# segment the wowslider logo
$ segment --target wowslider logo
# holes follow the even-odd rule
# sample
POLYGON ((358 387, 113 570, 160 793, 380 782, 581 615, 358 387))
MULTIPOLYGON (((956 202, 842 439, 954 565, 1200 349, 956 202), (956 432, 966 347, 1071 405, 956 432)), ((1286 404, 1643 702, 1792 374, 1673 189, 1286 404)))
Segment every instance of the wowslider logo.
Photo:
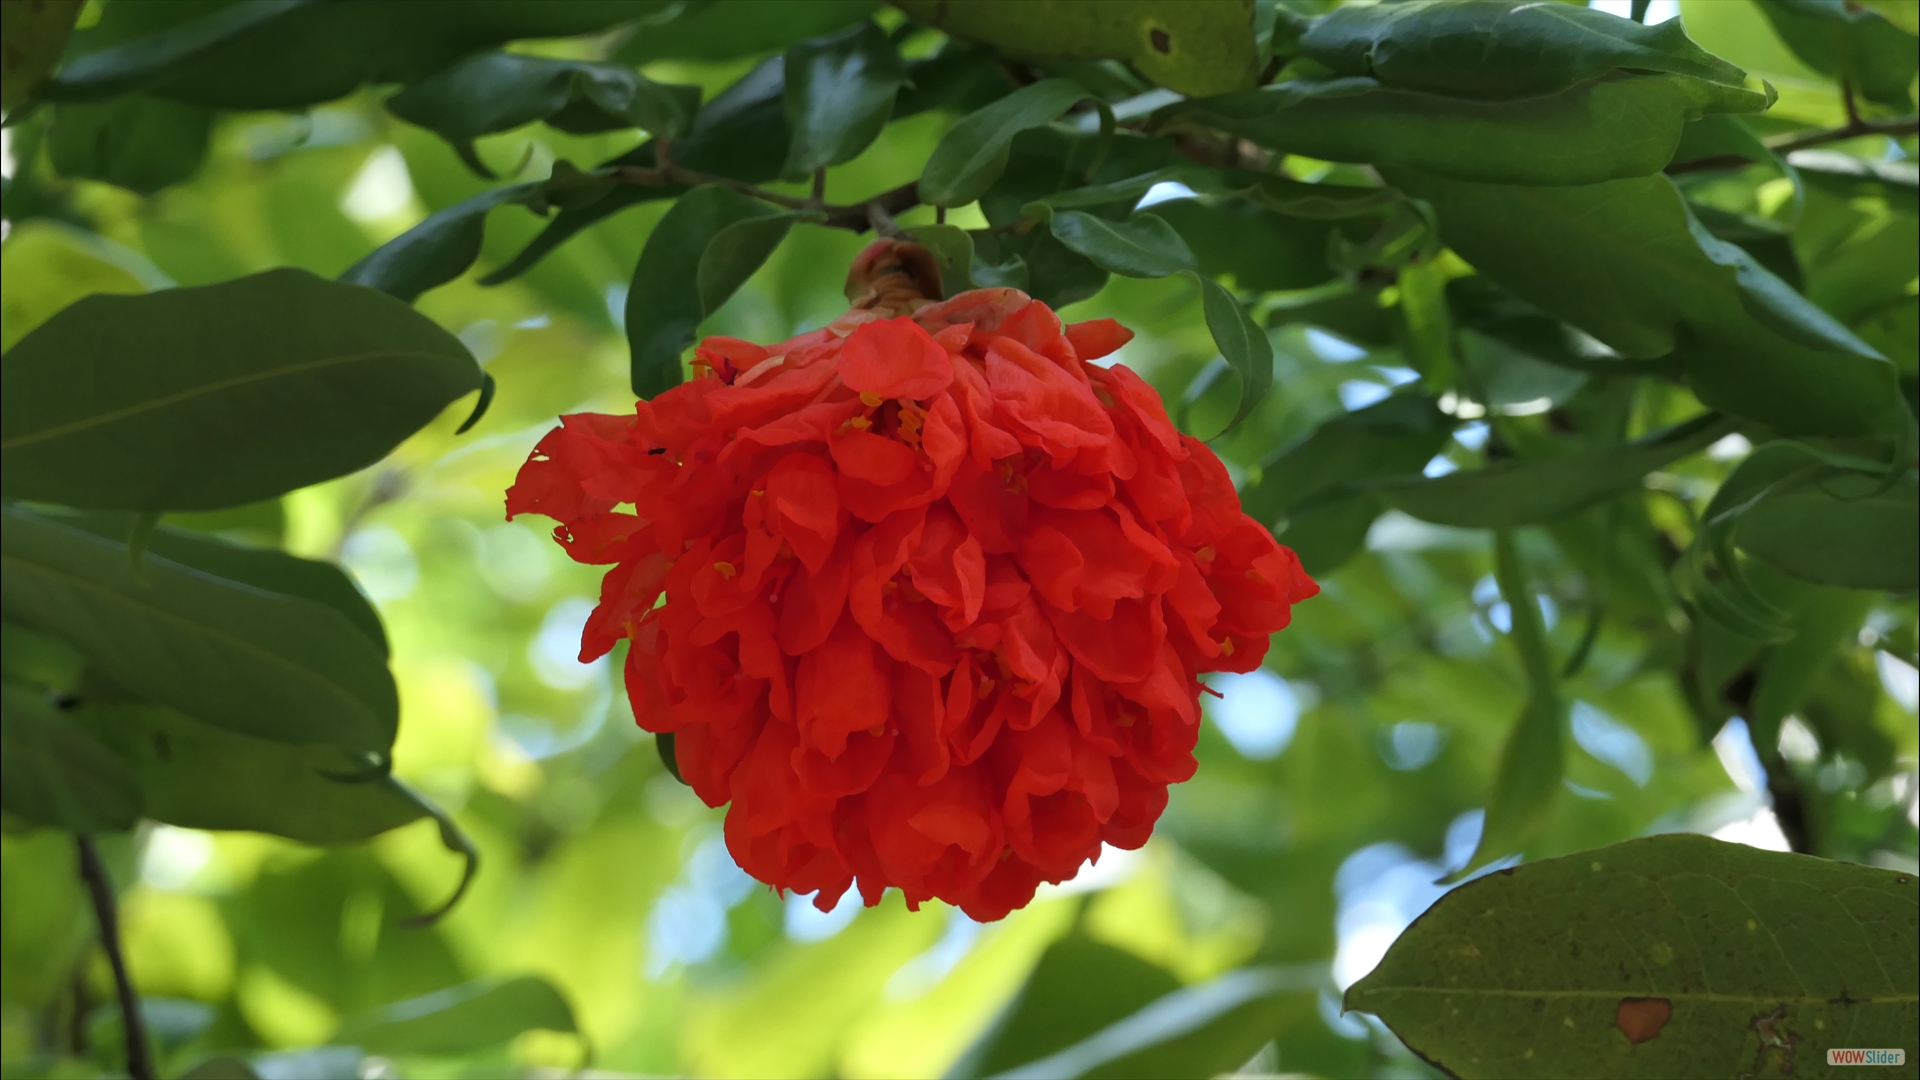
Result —
POLYGON ((1903 1049, 1829 1049, 1826 1053, 1827 1065, 1832 1066, 1895 1066, 1904 1065, 1905 1053, 1903 1049))

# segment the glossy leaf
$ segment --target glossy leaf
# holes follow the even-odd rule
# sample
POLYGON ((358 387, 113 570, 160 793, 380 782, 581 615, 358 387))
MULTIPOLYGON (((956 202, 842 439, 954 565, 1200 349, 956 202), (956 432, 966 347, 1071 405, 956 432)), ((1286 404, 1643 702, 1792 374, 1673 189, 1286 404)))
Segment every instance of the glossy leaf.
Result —
POLYGON ((785 61, 785 112, 792 139, 781 175, 790 180, 802 180, 823 168, 852 160, 877 138, 892 112, 897 92, 907 81, 907 72, 892 41, 877 24, 867 21, 836 37, 798 42, 787 50, 785 61))
POLYGON ((474 57, 413 84, 387 100, 386 109, 402 119, 432 130, 462 149, 463 156, 473 163, 472 139, 542 120, 559 130, 580 134, 636 128, 661 136, 676 137, 686 129, 699 105, 699 87, 657 84, 628 67, 505 53, 493 53, 474 57))
POLYGON ((511 0, 468 0, 458 5, 458 18, 448 17, 451 8, 435 3, 336 4, 309 0, 257 0, 249 3, 215 7, 134 4, 118 11, 103 10, 99 24, 75 35, 71 58, 40 93, 55 100, 93 100, 140 87, 160 97, 218 108, 249 109, 292 108, 340 98, 365 83, 409 82, 440 70, 464 56, 517 39, 571 36, 598 31, 666 8, 673 0, 564 0, 530 5, 511 0))
POLYGON ((1251 86, 1258 64, 1252 23, 1253 3, 1242 1, 1167 4, 1143 0, 1025 0, 1015 5, 984 0, 895 0, 896 5, 917 19, 958 37, 987 43, 1017 54, 1068 59, 1107 59, 1124 61, 1155 83, 1187 95, 1217 94, 1251 86))
POLYGON ((925 202, 940 206, 959 206, 976 200, 992 186, 1006 168, 1013 139, 1022 132, 1051 123, 1088 94, 1077 84, 1064 79, 1048 79, 1017 90, 954 123, 944 134, 927 161, 920 180, 919 197, 925 202))
POLYGON ((1920 43, 1910 29, 1904 30, 1876 10, 1841 0, 1755 0, 1782 40, 1800 59, 1819 72, 1851 84, 1868 100, 1908 111, 1915 105, 1908 89, 1920 71, 1920 43))
POLYGON ((679 199, 650 235, 636 267, 626 304, 626 330, 632 351, 632 387, 637 395, 646 399, 680 382, 680 353, 694 341, 696 329, 765 260, 793 222, 794 216, 714 184, 695 189, 679 199))
POLYGON ((1195 268, 1194 255, 1176 231, 1162 217, 1146 212, 1137 213, 1122 222, 1101 218, 1079 211, 1067 210, 1048 214, 1052 234, 1069 249, 1083 255, 1105 270, 1135 278, 1156 278, 1195 268))
POLYGON ((42 3, 21 3, 0 5, 0 35, 8 43, 4 53, 0 53, 0 107, 9 109, 35 89, 54 70, 82 7, 83 0, 50 0, 42 3))
POLYGON ((480 387, 481 371, 458 339, 396 300, 371 289, 325 281, 303 271, 283 268, 212 286, 175 289, 134 297, 96 296, 82 300, 30 333, 4 356, 0 428, 6 496, 91 507, 148 510, 211 509, 250 503, 362 468, 379 459, 457 398, 480 387))
POLYGON ((1222 286, 1208 278, 1193 274, 1201 286, 1204 314, 1208 327, 1220 352, 1239 382, 1240 393, 1235 412, 1222 433, 1231 431, 1250 414, 1271 388, 1273 375, 1273 351, 1265 331, 1255 323, 1238 300, 1222 286))
POLYGON ((1631 443, 1616 444, 1593 451, 1535 460, 1503 460, 1476 470, 1464 470, 1437 477, 1384 482, 1371 488, 1388 505, 1435 524, 1469 528, 1506 528, 1542 522, 1577 511, 1606 498, 1638 487, 1648 473, 1698 452, 1729 432, 1731 425, 1722 417, 1708 415, 1631 443))
POLYGON ((1769 423, 1789 433, 1812 435, 1892 435, 1902 427, 1894 366, 1731 244, 1716 240, 1699 229, 1670 180, 1655 176, 1572 189, 1471 184, 1403 170, 1390 173, 1393 183, 1435 207, 1445 241, 1479 271, 1533 305, 1578 327, 1628 358, 1675 357, 1683 362, 1692 391, 1710 407, 1769 423))
POLYGON ((1378 967, 1348 990, 1346 1006, 1375 1013, 1421 1057, 1459 1077, 1786 1074, 1794 1061, 1818 1069, 1830 1047, 1904 1047, 1913 1054, 1920 942, 1916 938, 1914 874, 1774 852, 1683 833, 1639 839, 1521 866, 1470 882, 1444 896, 1391 947, 1378 967))
POLYGON ((466 271, 481 254, 488 212, 498 206, 526 202, 536 198, 542 185, 535 183, 493 189, 435 213, 363 258, 341 274, 339 280, 380 290, 411 304, 424 292, 452 281, 466 271))
POLYGON ((380 648, 335 608, 301 597, 264 591, 206 575, 149 551, 136 571, 125 546, 13 506, 4 509, 4 606, 8 618, 67 641, 87 656, 90 667, 133 695, 169 705, 225 730, 294 744, 335 747, 360 757, 386 754, 397 726, 398 697, 380 648))
POLYGON ((335 1039, 377 1054, 452 1054, 500 1046, 524 1032, 537 1029, 564 1032, 577 1031, 573 1014, 563 994, 545 979, 536 976, 523 976, 502 980, 481 980, 392 1004, 346 1021, 335 1039))
POLYGON ((10 681, 0 685, 0 772, 0 800, 7 812, 32 822, 83 834, 128 829, 141 817, 142 801, 133 773, 120 759, 35 690, 10 681))
POLYGON ((193 176, 206 156, 214 113, 199 106, 139 95, 131 95, 110 101, 94 103, 67 103, 55 106, 47 146, 55 169, 63 176, 99 180, 143 194, 151 194, 193 176))
POLYGON ((1484 101, 1397 88, 1363 76, 1291 81, 1262 89, 1172 105, 1155 115, 1166 130, 1191 125, 1225 131, 1279 151, 1338 161, 1417 169, 1460 180, 1533 185, 1584 185, 1659 172, 1671 159, 1685 124, 1713 112, 1759 112, 1767 103, 1765 96, 1733 86, 1670 75, 1609 75, 1547 95, 1484 101))

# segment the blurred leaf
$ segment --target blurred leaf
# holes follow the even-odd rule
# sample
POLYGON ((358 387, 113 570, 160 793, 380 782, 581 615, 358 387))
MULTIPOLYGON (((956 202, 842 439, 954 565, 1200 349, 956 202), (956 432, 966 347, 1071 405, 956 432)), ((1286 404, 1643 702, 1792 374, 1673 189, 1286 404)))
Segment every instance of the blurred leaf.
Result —
POLYGON ((1370 77, 1389 87, 1481 100, 1505 100, 1550 94, 1618 70, 1668 73, 1731 87, 1741 87, 1744 72, 1689 41, 1678 19, 1651 26, 1583 6, 1525 3, 1518 0, 1425 0, 1394 5, 1342 7, 1315 21, 1300 38, 1301 54, 1327 67, 1334 75, 1370 77))
POLYGON ((1755 0, 1780 37, 1800 59, 1819 72, 1850 84, 1869 100, 1909 111, 1915 106, 1908 88, 1920 71, 1920 44, 1911 30, 1903 30, 1876 10, 1843 0, 1755 0))
POLYGON ((1279 213, 1244 200, 1214 200, 1183 199, 1154 204, 1151 212, 1167 221, 1192 250, 1202 272, 1211 277, 1230 275, 1236 288, 1252 292, 1311 288, 1332 280, 1336 273, 1328 263, 1329 235, 1335 227, 1331 222, 1308 220, 1279 213))
POLYGON ((296 744, 337 747, 361 756, 382 757, 391 745, 397 721, 398 697, 381 651, 362 630, 333 608, 301 597, 266 592, 206 575, 150 552, 136 571, 125 547, 18 507, 4 508, 4 604, 7 617, 66 640, 88 656, 90 667, 130 693, 163 702, 226 730, 296 744))
POLYGON ((44 691, 56 696, 71 696, 80 685, 86 666, 84 656, 63 641, 8 620, 0 624, 0 661, 6 681, 44 691))
POLYGON ((130 828, 141 816, 142 798, 131 771, 111 751, 53 707, 42 693, 9 681, 0 685, 0 700, 4 701, 4 719, 0 723, 2 737, 0 796, 6 810, 29 821, 81 834, 130 828))
POLYGON ((471 142, 480 136, 505 131, 542 119, 558 130, 579 134, 638 128, 659 136, 676 137, 685 130, 699 106, 699 87, 657 84, 632 69, 613 65, 494 52, 469 59, 411 85, 386 101, 387 110, 401 119, 431 129, 456 146, 471 165, 479 163, 471 142))
POLYGON ((535 201, 545 185, 532 183, 492 189, 434 214, 366 256, 342 273, 339 280, 380 290, 411 304, 424 292, 454 280, 467 270, 480 255, 484 241, 486 214, 497 206, 535 201))
POLYGON ((157 96, 205 106, 238 109, 294 108, 340 98, 365 83, 411 82, 439 70, 466 55, 518 39, 573 36, 592 32, 666 8, 674 0, 555 0, 533 5, 511 0, 410 0, 406 2, 337 4, 302 0, 252 0, 221 7, 133 4, 104 8, 98 25, 76 34, 68 62, 41 92, 54 100, 93 100, 140 87, 157 96))
POLYGON ((1501 460, 1477 470, 1464 470, 1437 477, 1384 481, 1369 488, 1389 505, 1431 523, 1466 528, 1506 528, 1544 522, 1576 511, 1621 492, 1637 488, 1648 473, 1700 451, 1731 431, 1731 423, 1717 414, 1709 414, 1629 443, 1613 444, 1594 450, 1534 460, 1501 460))
POLYGON ((1218 348, 1239 382, 1240 390, 1239 400, 1234 414, 1220 434, 1231 432, 1251 413, 1271 388, 1273 376, 1273 350, 1265 331, 1255 323, 1238 300, 1217 282, 1193 273, 1202 290, 1203 310, 1208 327, 1218 348))
POLYGON ((83 5, 83 0, 43 0, 37 3, 11 3, 0 5, 0 35, 7 43, 4 52, 0 52, 0 108, 10 109, 40 85, 57 64, 83 5))
POLYGON ((785 114, 792 137, 782 175, 789 180, 804 180, 820 169, 853 160, 878 137, 893 110, 896 93, 907 81, 907 72, 892 41, 878 25, 868 20, 839 36, 798 42, 788 49, 785 61, 785 114))
POLYGON ((705 185, 682 196, 654 228, 636 266, 627 299, 626 322, 632 353, 632 385, 635 395, 648 399, 680 382, 680 354, 694 340, 699 323, 714 312, 778 246, 797 216, 717 185, 705 185))
POLYGON ((1025 981, 989 1027, 972 1044, 947 1074, 950 1080, 1001 1075, 1011 1068, 1052 1055, 1124 1018, 1180 987, 1179 980, 1165 970, 1131 953, 1075 932, 1049 945, 1025 981))
POLYGON ((1735 247, 1705 234, 1692 219, 1680 194, 1665 176, 1578 187, 1532 188, 1462 183, 1400 169, 1391 174, 1392 182, 1435 207, 1446 242, 1480 272, 1525 300, 1573 324, 1629 358, 1674 357, 1684 362, 1691 388, 1704 404, 1798 434, 1893 435, 1903 426, 1893 366, 1735 247))
POLYGON ((1361 76, 1290 81, 1261 89, 1171 105, 1154 115, 1162 131, 1196 126, 1220 130, 1277 150, 1329 160, 1416 169, 1459 180, 1536 185, 1584 185, 1659 172, 1671 159, 1685 123, 1708 113, 1760 111, 1767 103, 1762 95, 1723 84, 1678 76, 1621 74, 1582 83, 1553 93, 1507 100, 1483 100, 1402 89, 1361 76))
POLYGON ((1742 550, 1804 580, 1843 587, 1908 592, 1920 586, 1920 500, 1916 499, 1916 474, 1912 472, 1883 492, 1878 481, 1868 476, 1800 477, 1776 487, 1740 515, 1735 540, 1742 550))
POLYGON ((1456 384, 1456 364, 1454 354, 1455 333, 1446 295, 1447 269, 1435 260, 1419 260, 1401 268, 1396 280, 1400 293, 1404 353, 1411 366, 1419 372, 1428 391, 1436 395, 1446 392, 1456 384))
POLYGON ((878 6, 871 0, 696 0, 683 6, 680 14, 668 20, 644 22, 614 56, 615 61, 637 67, 658 59, 724 61, 779 51, 792 43, 829 34, 867 17, 878 6))
POLYGON ((1360 409, 1336 415, 1305 434, 1275 450, 1261 464, 1261 479, 1241 491, 1242 511, 1269 527, 1291 509, 1314 495, 1340 485, 1377 478, 1418 473, 1449 440, 1455 421, 1440 410, 1433 399, 1417 393, 1398 393, 1360 409))
POLYGON ((335 1038, 375 1054, 453 1054, 502 1045, 524 1032, 537 1029, 577 1032, 573 1014, 564 996, 548 981, 534 975, 501 980, 481 980, 392 1004, 346 1021, 335 1038))
POLYGON ((259 1076, 248 1063, 237 1057, 221 1055, 202 1060, 180 1074, 179 1080, 259 1080, 259 1076))
POLYGON ((4 355, 0 432, 6 496, 83 506, 145 510, 210 509, 249 503, 357 470, 381 458, 457 398, 478 388, 481 372, 463 344, 432 321, 375 290, 329 282, 297 269, 280 269, 213 286, 174 289, 137 297, 96 296, 83 299, 36 329, 4 355))
POLYGON ((1123 221, 1113 221, 1070 209, 1055 213, 1043 202, 1034 204, 1035 216, 1049 221, 1051 233, 1069 249, 1083 255, 1107 271, 1137 278, 1158 278, 1194 268, 1195 259, 1184 241, 1165 220, 1149 212, 1140 212, 1123 221))
POLYGON ((100 238, 62 224, 40 219, 14 223, 4 247, 0 249, 0 339, 0 347, 10 351, 20 338, 71 303, 94 293, 135 294, 147 291, 141 280, 122 266, 104 257, 100 238))
POLYGON ((1453 872, 1456 879, 1497 859, 1523 850, 1544 832, 1561 789, 1565 770, 1564 732, 1568 708, 1559 691, 1556 667, 1549 652, 1538 599, 1529 583, 1509 531, 1495 532, 1495 575, 1511 621, 1509 635, 1521 659, 1528 687, 1527 699, 1501 750, 1477 848, 1467 863, 1453 872))
POLYGON ((988 191, 1005 170, 1015 135, 1050 123, 1088 94, 1080 85, 1064 79, 1048 79, 1022 88, 958 120, 944 134, 927 161, 920 180, 919 195, 924 203, 952 207, 972 202, 988 191))
POLYGON ((1754 745, 1765 761, 1777 757, 1781 721, 1799 710, 1826 676, 1839 653, 1856 645, 1857 636, 1876 598, 1872 593, 1803 586, 1790 604, 1793 638, 1768 648, 1755 665, 1759 672, 1746 716, 1754 745))
POLYGON ((1391 948, 1378 967, 1348 990, 1346 1007, 1375 1013, 1424 1059, 1461 1077, 1557 1075, 1720 1075, 1733 1070, 1787 1074, 1797 1053, 1802 1063, 1831 1045, 1912 1048, 1914 998, 1919 980, 1913 874, 1768 851, 1684 833, 1649 837, 1522 866, 1470 882, 1440 898, 1391 948))
POLYGON ((135 94, 108 101, 62 103, 53 107, 47 146, 54 168, 63 176, 99 180, 148 195, 193 176, 206 156, 214 114, 208 108, 135 94))
POLYGON ((1127 63, 1153 82, 1183 94, 1198 96, 1251 87, 1258 72, 1250 1, 1166 4, 1147 0, 1022 0, 1018 4, 987 0, 891 0, 911 16, 954 36, 988 43, 1018 56, 1119 60, 1127 63))
MULTIPOLYGON (((1171 165, 1113 181, 1066 190, 1037 200, 1054 209, 1093 207, 1135 202, 1160 183, 1182 183, 1198 195, 1238 195, 1266 208, 1292 216, 1316 219, 1334 219, 1359 215, 1399 201, 1399 193, 1387 188, 1349 186, 1327 183, 1306 183, 1278 176, 1235 169, 1211 168, 1188 163, 1171 165)), ((1195 205, 1187 200, 1160 203, 1154 212, 1162 213, 1175 207, 1195 205)))

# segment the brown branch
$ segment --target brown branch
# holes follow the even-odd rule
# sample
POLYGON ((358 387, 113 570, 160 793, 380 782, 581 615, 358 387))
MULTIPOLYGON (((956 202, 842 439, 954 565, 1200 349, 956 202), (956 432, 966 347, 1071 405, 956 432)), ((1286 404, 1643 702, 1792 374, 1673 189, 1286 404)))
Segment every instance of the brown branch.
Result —
POLYGON ((735 179, 684 168, 667 159, 655 167, 625 166, 614 170, 612 175, 620 182, 644 186, 717 184, 744 195, 793 211, 816 211, 826 215, 822 225, 861 233, 878 228, 880 220, 898 233, 892 218, 920 205, 916 181, 912 181, 853 205, 826 204, 816 198, 803 198, 769 190, 735 179))
MULTIPOLYGON (((1780 136, 1764 141, 1768 150, 1782 157, 1795 151, 1860 137, 1874 135, 1897 137, 1920 133, 1920 117, 1905 117, 1882 121, 1864 120, 1855 113, 1849 123, 1841 128, 1780 136)), ((1669 175, 1698 171, 1741 168, 1760 160, 1736 152, 1672 163, 1663 170, 1669 175)), ((1850 114, 1852 110, 1850 93, 1848 99, 1850 114)))
POLYGON ((128 972, 121 947, 113 887, 95 846, 89 836, 76 836, 81 876, 88 889, 99 927, 101 945, 106 953, 114 976, 123 1023, 128 1073, 135 1080, 155 1080, 156 1075, 139 1001, 128 972))

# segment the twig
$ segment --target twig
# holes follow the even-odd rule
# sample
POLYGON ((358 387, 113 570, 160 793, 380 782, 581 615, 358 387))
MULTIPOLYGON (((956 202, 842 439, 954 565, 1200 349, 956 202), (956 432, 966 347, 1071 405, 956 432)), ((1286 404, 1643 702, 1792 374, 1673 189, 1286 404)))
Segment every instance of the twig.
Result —
POLYGON ((99 927, 101 944, 107 954, 114 977, 123 1021, 128 1073, 135 1080, 155 1080, 156 1075, 137 995, 129 976, 122 952, 112 885, 95 846, 89 836, 76 836, 81 875, 89 891, 99 927))
MULTIPOLYGON (((1904 117, 1882 121, 1863 120, 1854 111, 1850 92, 1847 99, 1851 119, 1847 125, 1835 129, 1778 136, 1764 141, 1764 145, 1772 152, 1783 157, 1795 151, 1864 136, 1879 135, 1898 137, 1920 133, 1920 117, 1904 117)), ((1756 159, 1735 153, 1715 155, 1671 164, 1663 171, 1669 175, 1695 171, 1740 168, 1753 163, 1756 159)))
POLYGON ((868 202, 864 207, 870 223, 876 235, 890 239, 900 239, 905 236, 890 213, 879 199, 868 202))
POLYGON ((653 167, 625 166, 613 171, 614 178, 624 183, 646 186, 717 184, 744 195, 794 211, 818 211, 825 215, 824 225, 860 233, 876 227, 872 212, 875 207, 890 225, 894 216, 920 205, 916 180, 886 191, 862 203, 851 205, 827 204, 815 197, 803 198, 768 190, 736 179, 690 170, 666 160, 653 167))

